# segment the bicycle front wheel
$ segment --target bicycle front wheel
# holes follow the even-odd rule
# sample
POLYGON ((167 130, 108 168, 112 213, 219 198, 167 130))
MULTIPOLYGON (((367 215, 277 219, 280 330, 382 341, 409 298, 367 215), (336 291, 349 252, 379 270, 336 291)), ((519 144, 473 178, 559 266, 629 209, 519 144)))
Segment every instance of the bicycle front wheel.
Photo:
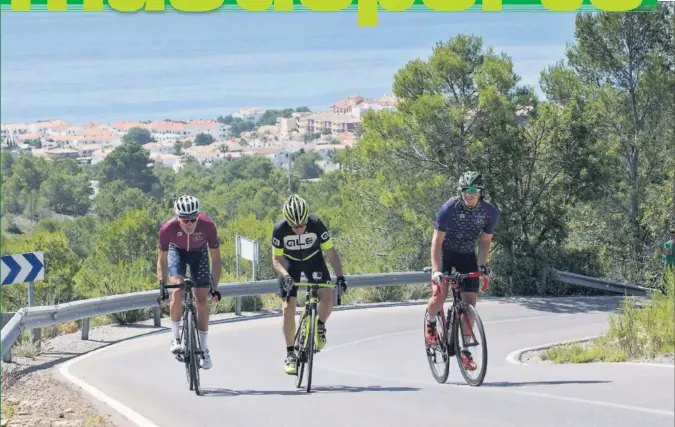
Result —
POLYGON ((486 375, 488 359, 487 341, 482 321, 476 309, 472 306, 468 304, 463 304, 463 306, 459 311, 459 315, 453 325, 455 355, 457 359, 461 373, 467 383, 472 386, 478 386, 482 384, 486 375), (469 322, 466 320, 473 318, 473 327, 469 328, 469 322), (480 356, 480 361, 475 359, 476 354, 480 356))
POLYGON ((428 308, 425 312, 423 330, 423 336, 427 359, 433 376, 438 383, 445 383, 448 377, 449 373, 450 357, 448 353, 448 344, 446 319, 442 310, 437 316, 437 324, 436 328, 439 341, 437 345, 433 346, 429 345, 426 339, 426 317, 428 308))
POLYGON ((304 333, 308 317, 303 310, 296 333, 294 347, 295 345, 296 359, 296 388, 300 388, 302 385, 304 370, 306 362, 306 356, 307 350, 306 346, 307 342, 307 338, 304 333))
POLYGON ((313 369, 313 363, 315 343, 316 314, 316 309, 312 308, 311 312, 310 321, 309 335, 307 338, 307 343, 308 343, 306 352, 308 369, 307 376, 307 386, 306 389, 309 394, 311 390, 312 377, 313 369))
POLYGON ((180 359, 184 364, 186 376, 187 381, 189 386, 189 390, 192 391, 194 388, 193 378, 191 372, 191 368, 189 352, 189 335, 190 337, 189 328, 190 322, 188 321, 189 313, 183 316, 182 327, 182 334, 181 338, 182 348, 181 352, 180 359))
POLYGON ((189 371, 190 369, 191 384, 196 394, 200 395, 199 372, 198 347, 197 343, 195 318, 192 312, 188 317, 188 339, 187 356, 190 366, 189 371))

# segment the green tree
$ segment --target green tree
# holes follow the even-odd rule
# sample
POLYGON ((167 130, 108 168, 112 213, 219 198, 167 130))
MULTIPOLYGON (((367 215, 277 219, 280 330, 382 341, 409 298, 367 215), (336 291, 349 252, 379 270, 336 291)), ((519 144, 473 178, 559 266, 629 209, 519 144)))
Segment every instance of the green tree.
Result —
POLYGON ((505 258, 498 271, 508 277, 518 276, 519 291, 531 292, 539 279, 537 274, 546 264, 544 248, 564 239, 566 231, 566 213, 586 181, 578 179, 570 185, 570 176, 579 172, 566 166, 588 155, 595 147, 592 136, 578 137, 583 129, 592 126, 593 115, 585 111, 566 111, 555 105, 518 105, 522 101, 535 99, 532 89, 518 86, 510 58, 484 47, 480 38, 460 35, 446 42, 438 43, 428 61, 412 60, 394 76, 393 90, 399 101, 397 111, 366 112, 362 120, 363 138, 357 147, 347 152, 345 168, 347 174, 345 190, 356 195, 362 207, 361 217, 375 216, 382 232, 391 236, 392 249, 388 256, 396 255, 396 264, 417 269, 429 263, 428 249, 436 212, 447 198, 456 194, 456 179, 464 169, 479 169, 486 175, 489 182, 489 200, 500 209, 501 218, 494 249, 502 252, 505 258), (578 127, 570 125, 574 113, 580 121, 578 127))
POLYGON ((150 142, 154 142, 155 140, 152 136, 150 131, 144 128, 140 127, 133 127, 128 130, 128 132, 122 137, 122 141, 126 143, 131 143, 133 142, 142 145, 144 145, 150 142))
POLYGON ((295 111, 291 108, 287 108, 282 110, 270 109, 266 110, 261 117, 260 122, 259 120, 259 125, 263 126, 266 125, 276 125, 277 119, 281 117, 284 118, 288 118, 292 117, 292 113, 295 111))
MULTIPOLYGON (((615 171, 614 179, 596 181, 595 191, 608 195, 597 205, 597 215, 607 218, 602 230, 617 230, 608 234, 612 246, 618 250, 612 252, 620 275, 631 281, 642 279, 644 268, 650 268, 645 261, 658 235, 647 220, 650 207, 645 202, 652 188, 667 179, 667 171, 672 171, 675 166, 672 153, 672 119, 675 115, 675 89, 672 65, 675 61, 672 46, 672 8, 660 7, 658 12, 645 14, 619 13, 581 14, 577 16, 575 33, 576 43, 567 50, 569 74, 565 84, 583 87, 585 102, 597 103, 597 132, 603 134, 609 144, 604 156, 613 156, 620 162, 615 171)), ((557 91, 564 91, 558 84, 557 91)))
POLYGON ((178 140, 176 140, 173 145, 173 154, 180 156, 182 151, 182 143, 178 140))
POLYGON ((320 177, 324 171, 317 165, 317 161, 321 158, 315 153, 304 153, 299 155, 293 160, 293 164, 292 166, 294 175, 295 175, 302 179, 311 179, 320 177))
POLYGON ((55 162, 46 181, 41 184, 40 191, 43 196, 47 199, 49 207, 57 213, 68 215, 85 215, 88 211, 91 204, 90 196, 93 192, 89 179, 86 173, 74 160, 69 159, 55 161, 55 162))
POLYGON ((195 138, 195 144, 199 146, 208 145, 212 144, 215 141, 213 136, 211 134, 199 133, 195 138))
POLYGON ((124 215, 127 210, 148 210, 157 202, 137 188, 129 188, 126 183, 120 180, 115 180, 104 185, 100 188, 94 203, 94 212, 102 219, 106 221, 112 221, 124 215))
POLYGON ((137 188, 145 193, 149 193, 154 190, 157 191, 157 186, 158 182, 151 169, 151 162, 148 151, 143 148, 143 146, 135 142, 126 142, 116 148, 103 160, 100 173, 100 180, 101 186, 116 180, 120 181, 128 187, 137 188))

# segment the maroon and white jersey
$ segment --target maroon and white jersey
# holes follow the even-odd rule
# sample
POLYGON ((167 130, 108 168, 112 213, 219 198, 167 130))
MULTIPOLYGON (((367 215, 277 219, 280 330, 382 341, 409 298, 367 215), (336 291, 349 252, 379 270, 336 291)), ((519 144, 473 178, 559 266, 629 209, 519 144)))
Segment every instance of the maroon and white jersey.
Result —
POLYGON ((159 232, 159 249, 162 251, 168 251, 170 243, 183 250, 192 251, 200 251, 207 243, 210 249, 219 247, 217 231, 215 224, 207 215, 200 213, 198 217, 198 221, 194 231, 189 235, 181 228, 179 219, 175 217, 167 221, 162 227, 159 232))

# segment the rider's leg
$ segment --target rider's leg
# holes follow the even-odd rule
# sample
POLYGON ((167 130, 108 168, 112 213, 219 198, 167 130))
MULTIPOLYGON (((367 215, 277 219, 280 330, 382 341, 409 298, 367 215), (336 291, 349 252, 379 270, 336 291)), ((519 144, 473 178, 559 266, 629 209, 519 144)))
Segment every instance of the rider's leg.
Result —
MULTIPOLYGON (((326 323, 332 312, 333 306, 333 290, 329 288, 319 288, 318 293, 319 301, 317 307, 317 324, 315 330, 316 345, 319 350, 323 349, 326 344, 326 323)), ((321 283, 330 283, 331 279, 327 266, 322 258, 317 258, 318 265, 315 264, 305 269, 305 274, 309 281, 313 281, 314 273, 317 272, 321 274, 321 283)))
POLYGON ((320 322, 325 323, 331 315, 333 307, 333 290, 329 288, 322 288, 318 290, 319 299, 319 303, 317 309, 318 317, 320 322))
MULTIPOLYGON (((477 298, 477 294, 479 286, 479 278, 467 278, 460 283, 460 289, 462 301, 475 307, 477 298)), ((475 254, 460 254, 457 270, 461 273, 468 273, 478 271, 477 261, 475 254)), ((475 340, 475 335, 473 331, 475 320, 472 314, 467 313, 461 316, 462 325, 460 330, 464 337, 465 342, 469 343, 475 340)), ((469 349, 462 349, 462 363, 466 369, 472 371, 476 369, 476 364, 473 360, 469 349)), ((460 338, 460 344, 463 342, 460 338)))
MULTIPOLYGON (((333 289, 329 288, 321 288, 318 290, 319 302, 317 309, 319 321, 321 323, 325 323, 331 315, 333 307, 333 289)), ((330 283, 331 281, 330 273, 324 263, 318 271, 321 272, 321 281, 324 283, 330 283)))
POLYGON ((286 297, 286 292, 282 290, 283 295, 282 298, 283 326, 282 326, 286 347, 290 350, 294 344, 295 326, 295 319, 297 299, 297 287, 294 286, 291 292, 291 297, 287 302, 286 297))
POLYGON ((295 328, 295 318, 298 286, 294 286, 288 294, 283 288, 283 278, 279 278, 280 291, 279 295, 282 303, 283 323, 282 329, 286 347, 285 372, 292 375, 296 373, 294 346, 295 328), (285 298, 290 295, 288 302, 285 298))
MULTIPOLYGON (((461 297, 463 301, 475 307, 476 305, 479 286, 479 278, 466 278, 460 285, 461 297)), ((469 273, 478 271, 477 259, 475 253, 470 253, 468 254, 462 254, 458 263, 457 270, 461 273, 469 273)), ((472 315, 469 315, 467 319, 465 316, 465 323, 464 328, 470 328, 472 331, 475 320, 472 315)))
POLYGON ((209 316, 208 295, 211 282, 208 247, 204 246, 202 250, 198 252, 191 252, 187 261, 190 267, 191 278, 194 285, 193 292, 195 304, 197 321, 198 344, 203 353, 203 357, 200 362, 203 369, 209 369, 213 366, 208 345, 208 328, 209 316))
MULTIPOLYGON (((448 286, 442 285, 438 286, 434 284, 432 291, 432 295, 428 303, 427 325, 425 335, 429 344, 434 344, 437 342, 436 325, 437 316, 441 310, 448 294, 448 286)), ((446 251, 442 251, 441 256, 441 272, 448 272, 454 265, 454 254, 446 251)))
POLYGON ((200 342, 203 350, 208 350, 207 339, 207 334, 209 326, 209 308, 207 300, 210 286, 210 269, 208 247, 205 246, 200 252, 194 254, 193 259, 190 260, 190 265, 191 277, 195 286, 194 292, 195 296, 195 302, 197 314, 197 324, 200 342))
MULTIPOLYGON (((172 335, 172 340, 170 350, 172 352, 180 351, 180 321, 182 313, 183 297, 184 289, 172 289, 169 308, 169 312, 171 321, 172 335)), ((168 267, 170 280, 170 284, 174 285, 184 283, 184 277, 186 268, 186 264, 179 249, 171 244, 168 253, 168 267)))

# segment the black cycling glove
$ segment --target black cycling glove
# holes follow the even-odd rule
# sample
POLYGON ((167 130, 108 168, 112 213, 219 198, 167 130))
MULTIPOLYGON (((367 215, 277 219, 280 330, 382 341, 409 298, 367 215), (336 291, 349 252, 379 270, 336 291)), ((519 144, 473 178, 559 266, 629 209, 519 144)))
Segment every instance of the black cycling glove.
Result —
POLYGON ((345 293, 347 289, 347 282, 344 276, 338 276, 336 280, 336 284, 341 287, 345 293))
POLYGON ((294 282, 291 276, 290 275, 286 275, 283 279, 281 288, 285 290, 286 292, 290 292, 291 291, 294 284, 294 282))
POLYGON ((219 301, 221 300, 221 296, 220 292, 216 289, 210 289, 209 294, 210 296, 215 297, 213 296, 217 297, 217 301, 219 301))
POLYGON ((164 301, 165 301, 169 298, 167 290, 164 286, 165 284, 163 280, 160 280, 160 283, 159 296, 157 300, 159 305, 164 301))

